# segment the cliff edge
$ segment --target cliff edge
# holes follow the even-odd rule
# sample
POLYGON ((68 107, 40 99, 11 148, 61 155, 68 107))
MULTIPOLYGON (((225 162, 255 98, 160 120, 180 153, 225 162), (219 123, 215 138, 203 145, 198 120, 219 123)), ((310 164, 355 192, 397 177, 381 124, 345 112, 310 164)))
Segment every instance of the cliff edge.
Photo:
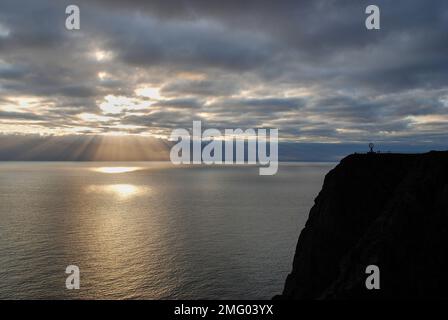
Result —
POLYGON ((305 227, 301 232, 295 254, 292 271, 287 278, 283 294, 276 298, 289 299, 382 299, 405 298, 448 298, 448 211, 448 152, 431 152, 424 154, 356 154, 348 156, 326 176, 323 187, 316 199, 305 227), (367 290, 365 283, 367 277, 366 270, 367 265, 377 265, 380 271, 380 289, 367 290))

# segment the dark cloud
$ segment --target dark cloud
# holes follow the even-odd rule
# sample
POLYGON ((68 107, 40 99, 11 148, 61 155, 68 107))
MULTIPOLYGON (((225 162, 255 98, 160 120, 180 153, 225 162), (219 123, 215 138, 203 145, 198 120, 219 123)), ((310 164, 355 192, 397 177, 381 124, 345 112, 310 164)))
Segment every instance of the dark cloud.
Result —
MULTIPOLYGON (((173 110, 168 111, 166 110, 157 110, 151 113, 143 115, 128 115, 123 118, 122 121, 123 124, 142 126, 150 128, 166 128, 170 129, 177 128, 190 128, 193 120, 202 120, 187 110, 178 110, 173 111, 173 110)), ((169 130, 165 132, 169 134, 169 130)))
MULTIPOLYGON (((143 32, 137 32, 145 28, 136 23, 129 33, 136 31, 137 36, 130 35, 119 42, 123 44, 122 48, 128 48, 133 61, 161 61, 165 57, 173 62, 189 62, 203 66, 209 64, 220 67, 243 70, 254 67, 272 76, 269 62, 275 62, 273 68, 279 71, 294 70, 302 63, 314 71, 303 80, 317 76, 317 81, 323 81, 319 77, 324 73, 351 83, 366 82, 366 86, 377 85, 381 91, 387 86, 382 86, 386 77, 389 88, 419 86, 430 80, 435 84, 446 84, 446 58, 448 47, 446 33, 448 4, 443 0, 427 3, 416 0, 399 0, 394 2, 379 0, 375 2, 382 10, 382 28, 380 32, 369 32, 364 28, 365 10, 370 1, 339 1, 329 0, 297 1, 201 1, 136 1, 94 1, 101 7, 107 5, 116 12, 146 12, 148 19, 156 19, 157 24, 143 32), (183 25, 181 30, 172 31, 167 25, 183 25), (191 43, 185 51, 186 41, 191 43), (138 57, 144 53, 147 59, 138 57), (205 21, 202 25, 196 21, 205 21), (260 50, 264 55, 256 54, 260 50), (333 73, 334 68, 339 72, 333 73)), ((299 72, 295 78, 299 80, 301 76, 299 72)))
POLYGON ((171 99, 160 101, 153 105, 156 107, 161 107, 185 109, 195 109, 200 108, 202 107, 202 103, 196 99, 189 98, 186 98, 182 99, 171 99))
POLYGON ((238 93, 242 89, 238 83, 227 80, 175 80, 177 81, 170 82, 163 86, 161 90, 162 94, 169 96, 187 95, 210 96, 226 96, 238 93))
POLYGON ((6 119, 25 120, 34 120, 32 121, 46 120, 46 118, 42 116, 37 115, 33 113, 14 112, 10 112, 0 111, 0 119, 6 119))

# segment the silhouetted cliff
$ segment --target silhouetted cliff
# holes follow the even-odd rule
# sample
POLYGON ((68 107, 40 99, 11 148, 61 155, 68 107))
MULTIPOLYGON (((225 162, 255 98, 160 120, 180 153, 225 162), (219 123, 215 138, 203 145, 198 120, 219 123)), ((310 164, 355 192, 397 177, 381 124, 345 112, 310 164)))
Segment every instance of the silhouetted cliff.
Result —
POLYGON ((292 299, 369 299, 422 297, 426 298, 439 297, 448 298, 448 152, 431 152, 426 154, 413 155, 391 154, 357 154, 348 156, 326 176, 323 188, 316 199, 305 227, 300 234, 293 264, 293 269, 286 282, 282 298, 292 299), (380 267, 380 290, 367 290, 365 285, 367 265, 373 265, 380 267))

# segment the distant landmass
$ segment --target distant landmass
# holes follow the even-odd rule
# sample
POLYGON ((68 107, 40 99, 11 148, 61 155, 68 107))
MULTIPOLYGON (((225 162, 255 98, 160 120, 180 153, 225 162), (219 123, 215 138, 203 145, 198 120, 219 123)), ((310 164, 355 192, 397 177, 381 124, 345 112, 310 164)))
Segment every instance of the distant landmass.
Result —
POLYGON ((390 299, 413 298, 448 298, 448 192, 448 152, 431 152, 424 154, 353 154, 343 159, 337 167, 327 174, 323 187, 316 199, 305 227, 300 235, 294 259, 292 271, 288 277, 282 295, 276 298, 291 299, 390 299), (380 289, 367 289, 365 283, 368 276, 365 269, 369 265, 375 265, 379 268, 380 289))

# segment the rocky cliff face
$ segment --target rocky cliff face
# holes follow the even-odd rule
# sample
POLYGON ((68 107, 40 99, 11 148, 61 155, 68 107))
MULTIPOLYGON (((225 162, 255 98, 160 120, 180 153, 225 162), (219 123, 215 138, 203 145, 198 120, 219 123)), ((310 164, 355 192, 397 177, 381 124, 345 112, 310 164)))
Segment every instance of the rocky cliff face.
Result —
POLYGON ((300 235, 291 273, 288 277, 281 298, 292 299, 348 299, 419 298, 448 297, 448 152, 432 152, 427 154, 413 155, 385 154, 356 154, 347 157, 326 176, 323 188, 316 199, 305 227, 300 235), (367 290, 365 285, 367 265, 378 265, 380 272, 380 290, 367 290))

